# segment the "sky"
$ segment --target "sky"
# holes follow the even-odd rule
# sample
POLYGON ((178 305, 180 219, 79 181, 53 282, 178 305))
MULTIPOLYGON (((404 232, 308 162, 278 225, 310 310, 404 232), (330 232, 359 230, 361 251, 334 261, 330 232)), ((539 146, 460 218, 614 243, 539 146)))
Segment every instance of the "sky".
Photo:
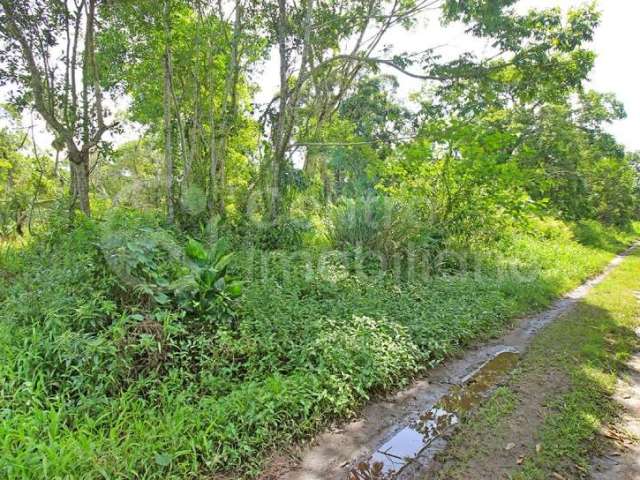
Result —
POLYGON ((591 76, 591 83, 596 90, 609 91, 614 92, 624 104, 627 112, 627 118, 615 124, 611 129, 621 143, 631 150, 640 150, 640 67, 639 58, 634 49, 640 42, 640 32, 637 21, 640 16, 640 3, 636 0, 606 0, 606 5, 603 9, 603 19, 602 24, 596 35, 594 46, 598 56, 595 69, 591 76))
MULTIPOLYGON (((628 118, 613 123, 607 129, 629 150, 640 150, 640 58, 636 52, 636 46, 640 44, 640 28, 638 24, 640 17, 640 0, 600 0, 597 5, 602 14, 601 21, 590 47, 597 55, 595 65, 589 77, 587 86, 601 92, 613 92, 624 103, 628 118)), ((414 32, 399 31, 391 32, 390 40, 398 51, 419 49, 434 45, 443 45, 442 49, 452 54, 466 50, 471 50, 480 54, 489 52, 490 48, 483 41, 465 34, 462 26, 453 25, 443 29, 435 18, 424 18, 422 22, 424 29, 419 29, 425 33, 419 35, 414 32)), ((575 0, 522 0, 517 3, 518 10, 525 11, 531 8, 550 8, 558 6, 564 11, 590 2, 575 0)), ((399 77, 400 83, 399 95, 406 98, 411 91, 419 90, 421 81, 399 77)))
MULTIPOLYGON (((640 28, 637 21, 640 16, 640 0, 599 0, 598 7, 602 14, 601 23, 597 30, 591 47, 597 54, 595 66, 590 75, 588 86, 602 92, 612 92, 624 103, 628 118, 616 122, 607 129, 629 150, 640 150, 640 62, 635 52, 635 46, 640 44, 640 28)), ((432 14, 421 17, 413 32, 398 28, 389 32, 383 41, 384 45, 391 45, 396 52, 423 50, 438 45, 440 53, 447 57, 469 50, 481 55, 490 53, 491 47, 484 41, 466 34, 462 25, 441 26, 437 17, 432 14)), ((257 102, 267 102, 277 90, 278 74, 277 59, 275 55, 264 66, 259 77, 252 79, 261 87, 257 102)), ((520 0, 516 6, 524 12, 530 8, 548 8, 559 6, 564 10, 586 3, 581 0, 520 0)), ((400 83, 398 96, 406 101, 411 93, 419 90, 424 82, 404 76, 389 68, 387 72, 396 75, 400 83)), ((51 139, 42 122, 37 122, 36 141, 44 148, 50 145, 51 139)), ((125 136, 112 139, 117 143, 135 138, 141 130, 129 127, 125 136)), ((125 98, 118 102, 122 108, 128 103, 125 98)), ((31 117, 24 123, 31 123, 31 117)), ((0 90, 0 97, 5 93, 0 90)))

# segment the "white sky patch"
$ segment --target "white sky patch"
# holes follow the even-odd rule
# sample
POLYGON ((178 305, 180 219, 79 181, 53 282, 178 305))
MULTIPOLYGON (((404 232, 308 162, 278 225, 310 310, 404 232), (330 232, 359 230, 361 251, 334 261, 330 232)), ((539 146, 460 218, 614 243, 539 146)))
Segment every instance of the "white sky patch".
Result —
MULTIPOLYGON (((602 14, 600 26, 596 29, 591 47, 597 55, 595 66, 589 77, 588 87, 601 92, 613 92, 624 105, 627 113, 627 118, 613 123, 608 129, 628 150, 640 150, 640 67, 634 49, 640 42, 640 30, 637 25, 640 14, 640 0, 600 0, 596 5, 602 14)), ((565 10, 591 2, 572 0, 522 0, 518 3, 524 8, 549 8, 559 6, 565 10)))

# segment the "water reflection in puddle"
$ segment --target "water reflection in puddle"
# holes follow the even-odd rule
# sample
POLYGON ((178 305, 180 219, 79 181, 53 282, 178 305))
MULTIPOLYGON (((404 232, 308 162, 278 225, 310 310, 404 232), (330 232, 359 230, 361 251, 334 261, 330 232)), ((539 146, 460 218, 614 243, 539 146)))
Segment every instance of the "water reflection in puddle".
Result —
POLYGON ((519 353, 511 351, 504 351, 499 353, 468 378, 463 381, 462 385, 456 385, 429 410, 422 414, 414 425, 408 426, 402 429, 380 447, 371 457, 368 462, 363 462, 351 469, 349 476, 350 480, 381 480, 393 478, 403 468, 410 463, 435 439, 441 436, 459 422, 460 416, 466 413, 476 406, 487 392, 499 381, 501 377, 515 366, 519 353))

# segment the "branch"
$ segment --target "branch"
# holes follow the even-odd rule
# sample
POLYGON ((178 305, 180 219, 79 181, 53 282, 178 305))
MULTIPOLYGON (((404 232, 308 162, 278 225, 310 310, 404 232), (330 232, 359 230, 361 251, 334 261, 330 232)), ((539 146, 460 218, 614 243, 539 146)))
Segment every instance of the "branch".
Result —
POLYGON ((419 137, 421 135, 413 135, 411 136, 406 136, 396 137, 392 139, 388 140, 379 139, 373 140, 364 141, 344 142, 297 142, 291 145, 290 148, 297 148, 303 146, 323 146, 327 147, 346 146, 353 146, 373 144, 380 143, 388 143, 406 140, 413 140, 419 137))
POLYGON ((55 113, 47 108, 47 103, 45 100, 45 89, 42 78, 42 73, 36 63, 31 46, 16 23, 12 9, 11 3, 6 0, 2 0, 1 3, 4 8, 6 13, 5 20, 5 27, 1 29, 11 38, 15 40, 19 43, 23 59, 29 72, 30 82, 34 97, 35 108, 45 120, 51 128, 61 136, 65 137, 70 148, 77 148, 72 138, 72 133, 55 117, 55 113))

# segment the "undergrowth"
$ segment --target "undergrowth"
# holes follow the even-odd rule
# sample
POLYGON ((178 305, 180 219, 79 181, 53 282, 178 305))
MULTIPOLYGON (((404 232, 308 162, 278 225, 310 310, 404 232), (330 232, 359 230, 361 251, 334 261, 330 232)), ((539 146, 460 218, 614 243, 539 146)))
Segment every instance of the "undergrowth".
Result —
POLYGON ((86 221, 68 233, 57 228, 23 246, 1 250, 0 265, 0 475, 4 478, 194 478, 226 470, 251 477, 271 448, 310 435, 333 420, 349 416, 374 394, 401 387, 422 371, 469 344, 499 333, 516 316, 544 307, 552 300, 600 270, 635 234, 594 225, 572 226, 547 221, 530 230, 538 234, 513 231, 499 244, 473 254, 453 252, 456 263, 439 256, 440 263, 407 275, 406 264, 398 271, 358 262, 357 250, 339 252, 312 248, 296 252, 240 248, 227 258, 218 242, 186 238, 151 219, 123 214, 106 221, 86 221), (207 308, 211 302, 220 302, 213 313, 207 308))

